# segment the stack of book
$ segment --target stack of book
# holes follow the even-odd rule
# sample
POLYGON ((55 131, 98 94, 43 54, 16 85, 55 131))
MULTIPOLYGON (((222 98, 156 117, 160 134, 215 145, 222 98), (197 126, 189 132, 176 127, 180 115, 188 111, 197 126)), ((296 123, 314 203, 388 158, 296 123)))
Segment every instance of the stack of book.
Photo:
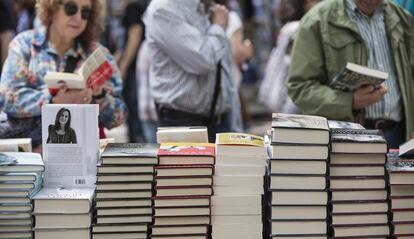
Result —
POLYGON ((216 135, 216 161, 213 187, 214 195, 212 199, 212 238, 220 239, 233 238, 247 239, 254 238, 263 238, 262 207, 262 199, 264 192, 264 180, 267 156, 263 138, 254 135, 235 133, 221 133, 216 135))
POLYGON ((332 149, 330 167, 330 186, 332 209, 332 226, 333 236, 342 238, 353 237, 357 238, 366 237, 384 238, 388 237, 390 233, 388 211, 388 198, 385 167, 387 148, 386 142, 380 131, 376 130, 366 130, 361 127, 350 128, 332 128, 332 149))
POLYGON ((8 139, 0 139, 0 152, 32 152, 32 139, 30 138, 12 138, 8 139))
POLYGON ((394 228, 393 234, 397 238, 414 238, 414 159, 402 159, 398 157, 398 151, 390 152, 388 156, 387 168, 389 173, 389 180, 391 195, 391 211, 393 216, 392 221, 394 228))
POLYGON ((78 239, 90 239, 90 230, 92 218, 92 214, 91 212, 94 194, 94 188, 70 189, 66 189, 60 188, 56 189, 52 188, 44 188, 34 196, 34 208, 35 224, 34 233, 36 239, 48 239, 52 238, 67 239, 77 238, 78 239))
POLYGON ((214 144, 202 143, 162 143, 158 153, 159 161, 159 166, 156 167, 155 186, 154 209, 154 224, 152 228, 152 238, 186 238, 190 236, 193 239, 204 239, 208 237, 211 219, 210 198, 212 194, 212 177, 215 158, 214 144))
POLYGON ((272 238, 327 238, 328 230, 328 210, 327 205, 328 201, 327 182, 327 163, 329 155, 329 150, 330 134, 327 120, 322 117, 302 115, 293 115, 277 113, 272 115, 272 124, 270 154, 270 184, 269 188, 271 197, 270 202, 271 211, 270 216, 270 229, 272 238))
POLYGON ((44 165, 40 154, 21 152, 11 152, 9 153, 0 153, 0 238, 32 238, 32 232, 33 222, 31 214, 33 207, 31 197, 39 191, 42 185, 43 179, 44 165))
POLYGON ((154 166, 158 163, 157 155, 158 145, 154 144, 124 143, 109 143, 101 156, 100 163, 98 166, 98 171, 96 187, 96 221, 93 226, 93 239, 119 238, 147 238, 149 225, 152 221, 152 195, 154 166))

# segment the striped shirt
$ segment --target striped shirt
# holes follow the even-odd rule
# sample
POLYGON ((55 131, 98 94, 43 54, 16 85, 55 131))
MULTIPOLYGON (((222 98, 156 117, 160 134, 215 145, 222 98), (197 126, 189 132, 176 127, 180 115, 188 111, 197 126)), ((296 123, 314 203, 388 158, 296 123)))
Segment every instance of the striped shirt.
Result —
MULTIPOLYGON (((395 65, 386 32, 384 18, 384 5, 380 6, 373 14, 371 17, 367 16, 359 10, 353 0, 346 0, 346 7, 347 13, 351 21, 355 23, 368 50, 368 67, 384 71, 389 73, 389 77, 385 82, 387 92, 381 99, 381 100, 365 108, 365 117, 368 119, 386 119, 398 121, 402 120, 403 113, 402 112, 401 95, 397 81, 395 65)), ((388 3, 384 0, 384 4, 388 3)))
POLYGON ((199 0, 153 0, 149 6, 144 21, 146 25, 146 37, 148 44, 151 61, 149 77, 152 95, 157 103, 165 107, 206 116, 209 115, 216 79, 217 64, 220 60, 222 66, 221 75, 221 87, 215 110, 216 115, 227 112, 231 106, 231 98, 235 91, 234 84, 231 77, 231 50, 223 28, 216 24, 211 24, 203 3, 199 0))

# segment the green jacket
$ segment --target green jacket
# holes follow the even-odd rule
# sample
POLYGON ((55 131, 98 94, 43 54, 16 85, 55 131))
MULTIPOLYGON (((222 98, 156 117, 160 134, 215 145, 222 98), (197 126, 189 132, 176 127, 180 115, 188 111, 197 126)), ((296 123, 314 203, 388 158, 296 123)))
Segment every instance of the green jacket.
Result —
MULTIPOLYGON (((352 111, 352 93, 333 89, 327 85, 341 69, 345 66, 347 62, 351 62, 367 66, 367 49, 357 27, 347 16, 345 6, 345 0, 329 0, 321 3, 313 8, 303 18, 295 40, 289 73, 288 88, 289 95, 295 103, 303 110, 305 114, 320 115, 331 119, 351 121, 357 121, 361 112, 352 111)), ((400 87, 406 125, 406 136, 410 136, 414 129, 414 27, 413 18, 402 9, 388 0, 385 12, 385 22, 396 68, 397 80, 400 87)))

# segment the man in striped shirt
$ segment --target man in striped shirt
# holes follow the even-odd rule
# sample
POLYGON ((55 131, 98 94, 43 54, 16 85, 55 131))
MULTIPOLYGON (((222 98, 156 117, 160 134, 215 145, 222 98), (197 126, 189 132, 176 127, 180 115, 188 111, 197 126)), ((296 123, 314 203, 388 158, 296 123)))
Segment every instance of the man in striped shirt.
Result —
POLYGON ((159 121, 161 126, 178 126, 203 125, 208 126, 210 142, 214 140, 215 132, 230 130, 226 118, 233 104, 232 100, 237 93, 231 78, 231 52, 225 32, 228 19, 228 11, 223 5, 213 5, 213 0, 153 0, 147 9, 147 15, 144 19, 147 28, 146 35, 151 62, 149 77, 151 92, 157 105, 159 121))
POLYGON ((414 45, 414 27, 412 17, 400 7, 393 3, 386 0, 333 0, 323 2, 309 12, 303 19, 297 35, 292 57, 288 86, 290 95, 294 102, 307 113, 322 115, 332 119, 355 121, 361 120, 365 127, 381 129, 386 137, 389 147, 396 148, 410 136, 414 129, 414 85, 413 81, 414 45), (329 87, 329 83, 348 62, 363 65, 389 73, 389 78, 377 90, 373 85, 364 86, 353 92, 347 92, 329 87))

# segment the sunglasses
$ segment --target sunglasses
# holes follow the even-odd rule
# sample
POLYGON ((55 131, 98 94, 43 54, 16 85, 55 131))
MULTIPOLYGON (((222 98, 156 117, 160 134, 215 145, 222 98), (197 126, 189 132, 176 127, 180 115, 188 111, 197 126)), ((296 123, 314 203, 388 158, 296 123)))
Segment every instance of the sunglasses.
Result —
MULTIPOLYGON (((79 9, 79 7, 75 2, 71 1, 63 2, 64 1, 59 1, 59 4, 63 5, 65 14, 68 16, 72 16, 76 15, 79 9)), ((81 7, 80 12, 81 10, 81 18, 84 20, 89 20, 93 12, 92 8, 84 6, 85 7, 81 7)))

